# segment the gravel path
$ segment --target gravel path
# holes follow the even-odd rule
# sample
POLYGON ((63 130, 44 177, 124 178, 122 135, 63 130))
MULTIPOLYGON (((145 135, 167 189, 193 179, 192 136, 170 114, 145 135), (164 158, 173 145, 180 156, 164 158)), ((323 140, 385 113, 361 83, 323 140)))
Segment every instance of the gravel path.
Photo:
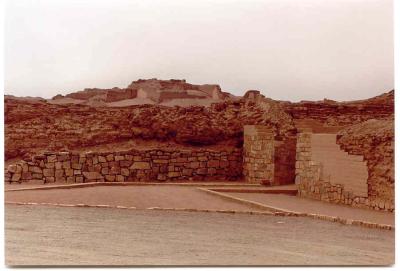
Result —
POLYGON ((348 226, 305 218, 293 217, 280 217, 256 215, 159 211, 53 207, 39 206, 24 206, 6 205, 5 222, 6 265, 13 265, 386 265, 394 263, 394 231, 389 231, 348 226))

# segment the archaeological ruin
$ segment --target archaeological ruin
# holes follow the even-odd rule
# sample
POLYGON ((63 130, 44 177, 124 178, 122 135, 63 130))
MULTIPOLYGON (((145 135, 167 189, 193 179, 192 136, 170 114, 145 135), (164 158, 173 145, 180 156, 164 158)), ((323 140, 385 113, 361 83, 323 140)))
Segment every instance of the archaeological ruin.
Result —
POLYGON ((338 204, 394 212, 394 90, 370 99, 350 102, 322 101, 304 101, 296 103, 272 100, 253 90, 249 91, 241 98, 222 91, 218 85, 192 85, 183 80, 162 80, 152 79, 135 81, 125 89, 89 89, 64 96, 59 95, 50 100, 38 98, 27 99, 5 96, 5 156, 6 160, 5 181, 9 183, 28 183, 43 184, 66 183, 107 182, 237 182, 261 184, 266 186, 295 185, 298 191, 297 196, 338 204), (199 105, 200 100, 208 103, 199 105))

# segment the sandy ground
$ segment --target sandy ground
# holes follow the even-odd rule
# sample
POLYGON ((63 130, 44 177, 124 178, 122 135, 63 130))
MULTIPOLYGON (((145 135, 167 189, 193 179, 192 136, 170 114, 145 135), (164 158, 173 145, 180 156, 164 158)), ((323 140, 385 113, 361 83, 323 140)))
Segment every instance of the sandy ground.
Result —
POLYGON ((99 205, 104 204, 116 206, 120 206, 135 207, 139 209, 143 209, 151 207, 174 208, 190 208, 214 210, 234 210, 243 211, 260 210, 259 208, 251 207, 238 203, 229 201, 200 191, 194 187, 172 186, 145 185, 147 186, 103 186, 82 188, 68 189, 36 190, 5 192, 5 200, 13 202, 59 203, 68 204, 77 204, 82 203, 92 205, 99 205))
POLYGON ((395 225, 395 213, 377 211, 351 207, 342 205, 332 204, 320 201, 308 199, 292 196, 279 194, 275 195, 271 194, 245 193, 226 193, 226 194, 248 200, 254 201, 259 203, 293 211, 300 212, 312 213, 331 216, 337 216, 349 219, 366 221, 375 223, 395 225))
POLYGON ((5 220, 5 252, 7 265, 386 265, 394 263, 394 232, 381 230, 348 226, 317 220, 294 217, 283 217, 237 214, 203 213, 85 208, 72 208, 37 206, 24 206, 6 205, 5 220))

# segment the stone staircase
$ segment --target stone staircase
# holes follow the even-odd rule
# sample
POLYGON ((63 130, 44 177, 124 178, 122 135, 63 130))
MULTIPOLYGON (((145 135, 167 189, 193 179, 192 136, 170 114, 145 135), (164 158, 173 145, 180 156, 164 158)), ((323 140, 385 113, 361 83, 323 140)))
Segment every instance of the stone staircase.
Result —
POLYGON ((368 172, 367 165, 362 156, 358 155, 351 155, 340 149, 339 145, 336 142, 336 134, 333 134, 313 133, 311 139, 311 160, 320 164, 322 164, 322 180, 328 181, 332 184, 343 184, 346 191, 352 191, 355 196, 368 197, 368 184, 367 186, 368 172))

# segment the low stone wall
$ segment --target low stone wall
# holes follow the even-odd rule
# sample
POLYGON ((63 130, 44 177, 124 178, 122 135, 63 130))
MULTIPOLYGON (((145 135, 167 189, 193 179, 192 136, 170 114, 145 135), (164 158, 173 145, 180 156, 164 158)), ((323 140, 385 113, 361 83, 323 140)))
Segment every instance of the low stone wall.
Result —
POLYGON ((298 134, 297 138, 296 153, 296 184, 298 188, 298 196, 320 200, 328 202, 349 205, 357 207, 379 210, 394 211, 394 206, 393 201, 388 200, 376 201, 372 195, 368 194, 368 197, 355 196, 351 191, 346 191, 344 186, 340 184, 333 184, 328 181, 322 179, 322 169, 323 165, 316 163, 311 160, 311 133, 308 131, 304 131, 298 134))
POLYGON ((228 181, 240 179, 242 175, 242 150, 234 148, 222 151, 209 150, 205 149, 172 151, 164 150, 133 150, 117 152, 88 153, 50 152, 32 157, 31 161, 21 161, 8 167, 5 171, 5 182, 66 183, 99 182, 114 182, 137 181, 145 182, 154 181, 164 182, 185 181, 228 181))

